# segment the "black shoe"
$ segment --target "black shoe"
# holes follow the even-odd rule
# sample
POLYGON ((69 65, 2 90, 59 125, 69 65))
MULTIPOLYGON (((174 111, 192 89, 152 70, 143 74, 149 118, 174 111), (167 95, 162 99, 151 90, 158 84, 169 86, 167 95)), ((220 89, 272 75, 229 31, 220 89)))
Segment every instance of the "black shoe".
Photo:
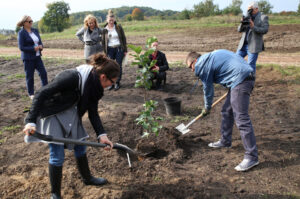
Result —
POLYGON ((115 86, 113 85, 109 87, 108 88, 109 91, 113 89, 114 89, 115 86))
POLYGON ((49 175, 51 187, 51 199, 61 199, 61 187, 62 171, 62 167, 63 166, 59 167, 49 164, 49 175))
POLYGON ((94 185, 98 186, 103 185, 107 183, 107 180, 103 178, 96 178, 92 176, 91 175, 89 168, 88 162, 86 154, 81 157, 77 158, 76 157, 77 166, 82 178, 85 185, 94 185))
POLYGON ((114 87, 115 92, 116 91, 120 89, 120 83, 116 83, 114 87))

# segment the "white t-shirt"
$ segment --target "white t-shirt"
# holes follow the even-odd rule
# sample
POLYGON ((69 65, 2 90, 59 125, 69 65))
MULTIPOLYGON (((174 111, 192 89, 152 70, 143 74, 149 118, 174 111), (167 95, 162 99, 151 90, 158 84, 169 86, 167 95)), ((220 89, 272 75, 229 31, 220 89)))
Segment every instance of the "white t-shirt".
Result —
POLYGON ((114 46, 120 45, 120 42, 118 34, 116 30, 115 26, 115 24, 112 30, 110 30, 107 25, 106 28, 108 31, 108 45, 109 47, 114 46))
MULTIPOLYGON (((34 47, 38 46, 39 44, 38 45, 39 41, 39 38, 32 32, 29 33, 29 34, 32 39, 34 42, 34 47)), ((40 56, 40 51, 36 51, 36 56, 40 56)))

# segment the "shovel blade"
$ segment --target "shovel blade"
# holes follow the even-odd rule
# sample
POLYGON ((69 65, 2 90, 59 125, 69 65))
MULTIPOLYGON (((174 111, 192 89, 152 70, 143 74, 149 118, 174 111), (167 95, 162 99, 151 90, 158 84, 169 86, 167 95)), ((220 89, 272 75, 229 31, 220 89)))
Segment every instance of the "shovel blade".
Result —
POLYGON ((183 123, 179 125, 175 128, 183 134, 185 134, 189 132, 191 130, 187 128, 186 127, 183 123))

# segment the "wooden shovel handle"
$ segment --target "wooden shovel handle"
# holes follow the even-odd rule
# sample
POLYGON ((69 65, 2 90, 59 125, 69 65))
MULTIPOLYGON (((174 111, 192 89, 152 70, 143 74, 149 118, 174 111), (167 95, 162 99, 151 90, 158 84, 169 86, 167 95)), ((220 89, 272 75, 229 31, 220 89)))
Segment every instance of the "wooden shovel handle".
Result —
MULTIPOLYGON (((212 108, 225 98, 227 95, 227 93, 226 93, 222 96, 216 101, 212 104, 212 108)), ((193 121, 194 122, 202 117, 203 117, 202 113, 196 117, 193 121)))

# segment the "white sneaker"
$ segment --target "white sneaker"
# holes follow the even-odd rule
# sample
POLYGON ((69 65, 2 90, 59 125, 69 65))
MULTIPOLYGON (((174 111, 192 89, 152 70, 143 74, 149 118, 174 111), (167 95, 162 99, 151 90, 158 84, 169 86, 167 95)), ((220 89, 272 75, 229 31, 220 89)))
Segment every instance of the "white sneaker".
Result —
POLYGON ((31 95, 29 96, 32 101, 34 97, 34 96, 35 95, 31 95))
POLYGON ((238 171, 246 171, 259 164, 259 161, 256 161, 248 159, 243 159, 243 160, 240 164, 235 167, 235 170, 238 171))

